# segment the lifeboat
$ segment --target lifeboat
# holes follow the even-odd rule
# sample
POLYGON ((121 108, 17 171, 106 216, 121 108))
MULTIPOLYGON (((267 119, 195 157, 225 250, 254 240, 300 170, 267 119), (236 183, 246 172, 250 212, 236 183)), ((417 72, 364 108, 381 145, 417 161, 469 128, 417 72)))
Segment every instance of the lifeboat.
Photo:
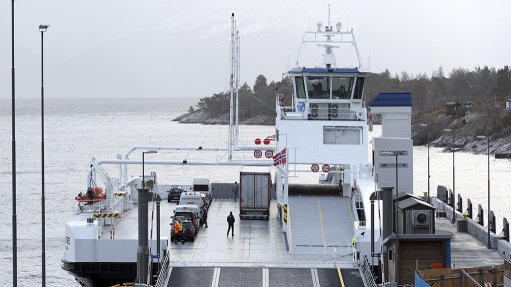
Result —
POLYGON ((90 204, 106 199, 106 196, 103 188, 101 187, 89 187, 86 193, 84 193, 80 192, 75 198, 79 203, 81 202, 85 202, 89 204, 90 204))

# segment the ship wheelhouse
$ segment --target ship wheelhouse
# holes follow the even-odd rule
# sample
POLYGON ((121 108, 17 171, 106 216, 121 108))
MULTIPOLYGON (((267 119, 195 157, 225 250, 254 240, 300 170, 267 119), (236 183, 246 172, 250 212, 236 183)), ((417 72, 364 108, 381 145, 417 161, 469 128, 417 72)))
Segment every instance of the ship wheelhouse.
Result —
POLYGON ((290 162, 305 164, 317 162, 332 164, 357 164, 361 161, 367 161, 367 114, 364 104, 364 86, 366 74, 355 68, 304 68, 291 69, 288 74, 292 81, 294 89, 290 106, 282 106, 278 102, 277 113, 277 133, 286 133, 288 149, 292 151, 290 162))
POLYGON ((291 107, 283 107, 281 115, 281 119, 286 120, 290 119, 325 120, 365 120, 365 115, 357 115, 357 110, 363 109, 363 91, 366 74, 355 68, 348 69, 332 68, 328 69, 322 68, 296 68, 289 71, 289 75, 292 79, 294 91, 291 107))

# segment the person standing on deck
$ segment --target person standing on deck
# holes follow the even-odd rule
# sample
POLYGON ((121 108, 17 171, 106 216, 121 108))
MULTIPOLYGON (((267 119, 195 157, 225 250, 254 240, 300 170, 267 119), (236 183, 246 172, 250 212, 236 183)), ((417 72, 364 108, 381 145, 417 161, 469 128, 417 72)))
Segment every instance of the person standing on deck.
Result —
POLYGON ((235 202, 237 201, 238 197, 238 183, 235 181, 234 185, 232 189, 233 194, 235 202))
POLYGON ((182 244, 184 244, 184 242, 182 236, 182 225, 179 219, 176 219, 173 226, 175 237, 174 243, 177 244, 177 241, 182 241, 182 244))
POLYGON ((204 209, 203 207, 202 212, 203 224, 205 228, 208 228, 207 219, 208 213, 205 207, 204 209))
POLYGON ((234 235, 234 227, 235 219, 232 213, 232 211, 231 211, 229 216, 227 218, 228 226, 227 237, 229 233, 229 231, 233 230, 232 231, 231 233, 233 237, 234 235))

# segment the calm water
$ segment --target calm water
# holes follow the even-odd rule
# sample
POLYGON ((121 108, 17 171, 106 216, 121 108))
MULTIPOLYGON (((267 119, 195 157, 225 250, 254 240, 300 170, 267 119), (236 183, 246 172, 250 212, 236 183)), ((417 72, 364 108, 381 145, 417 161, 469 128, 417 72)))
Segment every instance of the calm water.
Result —
MULTIPOLYGON (((196 99, 173 98, 169 99, 81 99, 75 100, 51 99, 46 102, 45 133, 46 160, 47 256, 47 286, 71 286, 75 280, 60 268, 64 242, 64 223, 71 215, 74 195, 85 189, 87 171, 91 158, 111 159, 135 145, 196 146, 225 146, 228 130, 227 126, 206 126, 194 124, 178 124, 170 120, 194 104, 196 99)), ((40 283, 41 266, 40 261, 41 232, 40 223, 41 214, 40 195, 40 113, 38 100, 20 100, 17 104, 17 123, 18 205, 18 273, 19 287, 40 283)), ((0 280, 5 285, 12 285, 11 216, 11 165, 10 104, 6 101, 0 101, 0 184, 4 200, 0 201, 0 280)), ((456 191, 471 199, 475 206, 481 202, 486 207, 486 156, 457 153, 456 158, 456 191)), ((501 230, 501 217, 505 216, 511 219, 507 189, 511 184, 511 162, 507 160, 496 160, 491 158, 492 208, 498 217, 498 229, 501 230)), ((452 154, 431 148, 431 192, 436 195, 436 185, 441 184, 452 186, 452 154)), ((156 171, 160 182, 189 182, 199 171, 190 167, 171 168, 167 167, 149 167, 149 171, 156 171)), ((425 147, 415 147, 414 152, 415 193, 422 194, 427 188, 427 155, 425 147)), ((275 128, 262 126, 241 126, 241 141, 248 144, 256 137, 264 137, 273 133, 275 128)), ((215 181, 235 180, 237 169, 201 167, 199 172, 215 181)), ((150 157, 173 159, 196 158, 194 154, 159 154, 150 157)), ((117 169, 112 167, 107 169, 112 175, 117 176, 117 169)), ((222 153, 213 153, 212 157, 223 157, 222 153)), ((131 167, 129 172, 137 174, 136 167, 131 167)), ((140 158, 140 154, 133 154, 132 159, 140 158)), ((252 154, 245 154, 248 159, 252 154)))

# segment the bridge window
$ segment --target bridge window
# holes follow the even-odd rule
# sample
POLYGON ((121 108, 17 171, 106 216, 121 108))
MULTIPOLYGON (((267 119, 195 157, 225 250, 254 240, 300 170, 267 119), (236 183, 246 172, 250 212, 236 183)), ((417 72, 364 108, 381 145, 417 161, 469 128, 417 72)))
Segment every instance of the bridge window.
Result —
POLYGON ((354 99, 362 99, 363 94, 363 90, 365 78, 361 77, 358 77, 357 80, 354 97, 354 99))
POLYGON ((304 83, 304 80, 302 76, 297 76, 299 77, 295 77, 295 81, 297 98, 306 98, 304 83))
POLYGON ((333 77, 332 80, 332 98, 335 99, 350 99, 352 91, 354 78, 352 77, 333 77))
POLYGON ((308 95, 309 99, 329 99, 330 97, 330 79, 329 77, 317 76, 308 76, 307 79, 307 87, 308 95))

